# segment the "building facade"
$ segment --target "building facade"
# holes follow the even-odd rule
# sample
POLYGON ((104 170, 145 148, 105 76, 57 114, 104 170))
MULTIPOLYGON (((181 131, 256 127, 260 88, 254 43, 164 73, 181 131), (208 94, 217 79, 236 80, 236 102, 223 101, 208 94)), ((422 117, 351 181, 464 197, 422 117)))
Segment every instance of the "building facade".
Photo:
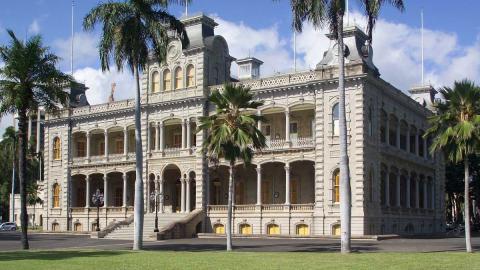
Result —
MULTIPOLYGON (((253 58, 238 59, 240 81, 231 78, 230 69, 235 58, 230 56, 227 41, 213 32, 216 24, 210 17, 200 15, 183 19, 191 43, 185 48, 175 38, 170 42, 166 63, 158 63, 153 58, 141 78, 141 108, 146 227, 150 226, 154 205, 149 196, 156 191, 160 194, 159 216, 175 221, 194 212, 204 216, 196 232, 224 233, 227 214, 228 167, 224 161, 214 167, 200 151, 205 134, 195 132, 199 118, 214 111, 208 100, 209 93, 226 82, 239 83, 251 87, 256 99, 264 101, 264 105, 252 113, 263 115, 267 121, 257 124, 267 138, 267 148, 257 152, 251 165, 238 164, 235 170, 234 234, 272 234, 308 236, 337 235, 340 229, 339 184, 338 92, 337 57, 335 45, 329 49, 315 70, 260 77, 260 60, 253 58)), ((349 54, 346 58, 346 106, 352 193, 352 235, 431 233, 444 231, 444 167, 441 155, 430 155, 427 149, 431 140, 422 138, 427 126, 427 118, 432 112, 381 78, 372 60, 372 49, 364 47, 366 35, 356 27, 347 27, 345 41, 349 54)), ((43 222, 45 230, 93 231, 96 226, 97 209, 90 198, 98 190, 104 194, 104 204, 99 207, 100 227, 133 216, 135 170, 134 100, 125 100, 98 105, 76 107, 57 115, 47 115, 45 121, 45 155, 43 222)))

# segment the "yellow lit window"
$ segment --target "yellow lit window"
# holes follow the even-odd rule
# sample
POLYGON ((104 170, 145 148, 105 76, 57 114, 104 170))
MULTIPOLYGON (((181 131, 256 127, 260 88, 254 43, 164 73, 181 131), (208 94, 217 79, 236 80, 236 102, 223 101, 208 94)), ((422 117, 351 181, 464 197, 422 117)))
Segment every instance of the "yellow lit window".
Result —
POLYGON ((171 85, 171 74, 170 70, 166 69, 163 73, 163 87, 164 91, 167 91, 172 90, 171 85))
POLYGON ((60 187, 56 182, 53 186, 53 207, 56 208, 60 207, 60 187))
POLYGON ((297 235, 302 236, 308 236, 310 234, 309 231, 309 226, 305 224, 299 224, 298 226, 297 224, 296 231, 297 235))
POLYGON ((269 224, 267 227, 267 234, 270 235, 276 235, 280 234, 280 227, 278 225, 274 224, 269 224))
POLYGON ((217 234, 225 234, 225 228, 223 224, 215 224, 213 230, 214 228, 214 233, 217 234))
POLYGON ((193 65, 189 65, 187 68, 187 87, 191 87, 195 86, 195 76, 194 78, 195 69, 193 65))
POLYGON ((252 234, 252 229, 251 225, 247 224, 241 224, 240 227, 240 233, 244 235, 248 235, 252 234))
POLYGON ((53 142, 53 154, 54 160, 60 160, 61 158, 61 143, 60 138, 56 137, 53 142))
POLYGON ((156 71, 152 73, 152 76, 151 81, 152 79, 151 85, 151 89, 152 93, 158 93, 160 90, 160 76, 159 72, 156 71))
POLYGON ((341 171, 337 170, 334 172, 333 181, 333 202, 338 203, 340 202, 340 172, 341 171))
POLYGON ((338 224, 337 224, 333 226, 332 229, 332 235, 339 236, 341 235, 341 226, 338 224))
POLYGON ((178 89, 183 88, 183 73, 181 68, 179 67, 175 69, 175 89, 178 89))

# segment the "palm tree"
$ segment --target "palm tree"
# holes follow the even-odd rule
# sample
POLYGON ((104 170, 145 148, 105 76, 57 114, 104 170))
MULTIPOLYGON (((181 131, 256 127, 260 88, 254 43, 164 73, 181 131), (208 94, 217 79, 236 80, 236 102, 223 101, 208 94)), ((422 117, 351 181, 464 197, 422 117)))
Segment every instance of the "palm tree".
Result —
MULTIPOLYGON (((341 226, 341 253, 351 253, 351 192, 350 175, 347 136, 345 97, 345 58, 349 52, 345 48, 343 40, 343 32, 344 24, 343 20, 345 12, 345 0, 291 0, 291 5, 293 16, 293 26, 296 31, 301 32, 304 21, 308 21, 316 28, 322 28, 327 25, 337 42, 336 46, 339 54, 345 57, 338 57, 339 80, 338 82, 339 98, 339 130, 340 160, 339 164, 340 170, 340 204, 341 226)), ((381 6, 387 2, 403 9, 403 2, 400 0, 359 0, 365 5, 365 12, 369 18, 369 40, 371 43, 372 30, 378 17, 381 6)))
POLYGON ((204 152, 215 162, 222 158, 229 162, 228 204, 227 223, 226 229, 227 243, 227 251, 232 251, 232 208, 234 177, 234 168, 237 160, 241 160, 245 166, 251 162, 254 154, 254 149, 262 149, 265 145, 265 137, 257 127, 257 123, 264 118, 255 114, 251 114, 252 110, 257 110, 259 106, 263 105, 263 102, 254 101, 250 89, 242 86, 235 86, 230 84, 226 84, 221 92, 216 90, 211 93, 209 99, 216 107, 215 114, 208 116, 201 117, 199 120, 200 124, 197 130, 206 132, 207 136, 202 147, 204 152))
POLYGON ((55 55, 50 53, 48 47, 43 47, 41 36, 34 36, 24 42, 20 41, 11 30, 7 30, 11 39, 9 45, 0 47, 0 58, 6 65, 0 69, 0 116, 7 114, 18 114, 18 162, 21 204, 21 225, 22 229, 21 240, 23 249, 29 249, 27 232, 28 220, 26 204, 27 196, 26 190, 27 186, 27 161, 26 161, 28 138, 27 137, 27 112, 37 110, 40 105, 44 107, 47 112, 53 112, 59 109, 59 105, 67 106, 68 98, 68 94, 63 90, 70 86, 73 81, 71 77, 56 69, 55 66, 60 59, 55 55))
POLYGON ((380 10, 386 3, 391 5, 402 12, 403 12, 405 8, 403 0, 360 0, 362 3, 364 8, 364 12, 367 17, 367 34, 368 38, 367 42, 371 45, 373 40, 373 30, 376 24, 377 18, 378 20, 380 10))
POLYGON ((138 250, 142 248, 144 199, 142 174, 143 168, 143 156, 141 136, 141 115, 140 92, 140 73, 147 67, 149 60, 149 54, 151 50, 159 63, 163 62, 166 57, 167 46, 171 37, 169 33, 172 29, 185 46, 188 42, 183 24, 173 16, 168 13, 167 9, 170 3, 179 2, 172 0, 127 0, 129 1, 101 3, 92 9, 84 18, 83 24, 84 30, 92 30, 98 22, 102 24, 102 34, 99 44, 99 55, 103 72, 109 70, 110 63, 113 59, 118 71, 123 70, 125 63, 134 75, 136 83, 135 108, 136 174, 134 208, 134 240, 133 249, 138 250))
POLYGON ((465 235, 467 252, 472 252, 470 229, 469 183, 470 179, 469 168, 469 160, 471 155, 478 154, 480 147, 480 88, 473 82, 466 79, 461 81, 456 81, 453 88, 447 87, 442 88, 439 92, 443 96, 444 100, 435 104, 438 113, 429 119, 431 126, 426 132, 424 136, 426 138, 433 135, 433 142, 430 149, 432 153, 439 151, 443 151, 447 159, 455 163, 464 162, 464 203, 465 235))

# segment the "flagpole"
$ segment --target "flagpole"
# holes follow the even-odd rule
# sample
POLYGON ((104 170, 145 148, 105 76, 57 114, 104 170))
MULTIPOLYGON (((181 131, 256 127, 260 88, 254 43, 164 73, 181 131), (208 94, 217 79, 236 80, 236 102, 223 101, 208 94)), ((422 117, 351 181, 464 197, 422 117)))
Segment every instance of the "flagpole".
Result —
POLYGON ((13 113, 13 133, 14 135, 12 145, 12 180, 11 199, 11 206, 12 210, 11 217, 11 222, 12 222, 16 223, 15 216, 15 192, 14 194, 15 190, 15 142, 16 138, 15 134, 15 124, 16 126, 15 120, 15 116, 13 113))
POLYGON ((424 85, 424 19, 423 8, 421 11, 421 81, 423 87, 424 85))
POLYGON ((185 0, 185 16, 188 17, 188 0, 185 0))
POLYGON ((71 74, 73 77, 73 60, 74 42, 74 4, 74 0, 72 0, 71 5, 71 51, 70 53, 71 61, 70 65, 71 69, 71 74))

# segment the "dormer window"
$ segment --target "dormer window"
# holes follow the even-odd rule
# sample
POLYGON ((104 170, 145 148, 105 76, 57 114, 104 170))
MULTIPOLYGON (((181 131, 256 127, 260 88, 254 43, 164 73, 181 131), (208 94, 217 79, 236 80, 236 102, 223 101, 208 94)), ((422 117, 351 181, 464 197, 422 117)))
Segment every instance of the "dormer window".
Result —
POLYGON ((175 89, 179 89, 183 88, 183 75, 182 68, 178 67, 175 70, 175 89))
POLYGON ((163 90, 166 91, 172 90, 171 79, 171 73, 169 69, 165 69, 163 73, 163 90))

